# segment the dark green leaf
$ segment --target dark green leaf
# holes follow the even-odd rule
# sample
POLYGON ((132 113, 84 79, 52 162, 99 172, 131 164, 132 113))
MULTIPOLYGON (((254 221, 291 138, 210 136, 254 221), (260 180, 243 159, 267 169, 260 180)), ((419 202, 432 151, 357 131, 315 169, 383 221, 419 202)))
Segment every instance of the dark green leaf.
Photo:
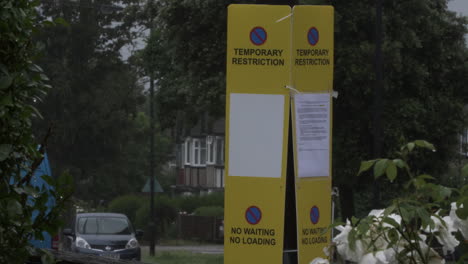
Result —
POLYGON ((393 162, 398 168, 404 168, 406 164, 403 160, 399 159, 394 159, 393 162))
POLYGON ((370 169, 375 162, 375 160, 370 160, 372 161, 365 161, 361 162, 360 168, 358 174, 359 175, 364 172, 370 169))
POLYGON ((23 189, 25 188, 19 187, 14 187, 13 190, 18 194, 22 194, 27 192, 23 189))
POLYGON ((49 186, 55 186, 55 180, 50 176, 45 174, 40 177, 45 181, 46 181, 49 186))
POLYGON ((394 205, 390 205, 392 206, 387 207, 384 211, 383 215, 386 216, 393 213, 396 208, 396 206, 394 205))
POLYGON ((0 162, 3 161, 8 158, 13 149, 13 146, 9 144, 1 144, 0 147, 0 162))
POLYGON ((388 162, 388 165, 386 171, 387 178, 391 181, 389 182, 393 182, 397 176, 397 169, 396 165, 392 162, 388 162))
POLYGON ((0 78, 0 90, 6 89, 7 88, 12 84, 13 80, 14 79, 10 76, 4 76, 0 78))
POLYGON ((371 219, 374 217, 370 218, 371 217, 367 218, 361 219, 361 222, 357 226, 356 228, 359 234, 366 234, 370 228, 373 221, 371 219))
POLYGON ((401 209, 400 207, 401 215, 402 219, 406 222, 407 222, 407 223, 412 221, 413 217, 412 212, 411 214, 411 210, 408 210, 403 207, 401 209))
POLYGON ((387 159, 381 159, 377 161, 374 167, 374 177, 377 178, 383 175, 386 170, 388 163, 389 163, 387 159))
POLYGON ((427 211, 426 209, 422 208, 418 208, 416 211, 421 221, 423 229, 429 226, 431 226, 432 223, 433 225, 433 221, 431 220, 431 216, 427 211))
POLYGON ((0 106, 13 106, 13 100, 11 94, 7 94, 5 95, 1 98, 0 99, 0 106))
POLYGON ((422 175, 418 175, 417 178, 423 180, 435 180, 435 178, 430 175, 426 174, 420 174, 422 175))
POLYGON ((435 150, 434 146, 430 143, 424 140, 417 140, 413 142, 419 147, 425 148, 431 150, 435 150))
POLYGON ((414 149, 415 145, 415 143, 411 142, 407 144, 407 147, 410 152, 414 149))
POLYGON ((389 246, 390 247, 394 245, 398 242, 399 238, 399 235, 397 230, 392 228, 392 229, 389 230, 387 234, 389 241, 390 241, 389 246))
POLYGON ((467 178, 468 178, 468 164, 465 164, 462 169, 461 172, 462 177, 467 178))
POLYGON ((452 190, 450 188, 442 186, 438 186, 438 193, 439 199, 437 199, 441 201, 451 196, 452 192, 452 190))
POLYGON ((0 63, 0 71, 5 75, 9 75, 9 72, 5 65, 2 63, 0 63))
POLYGON ((356 235, 357 235, 356 231, 353 227, 353 230, 352 228, 348 235, 348 241, 350 249, 354 251, 356 248, 356 243, 357 239, 356 235))
POLYGON ((457 201, 457 208, 459 208, 455 211, 457 216, 461 219, 468 219, 468 197, 465 197, 457 201))
POLYGON ((392 218, 390 217, 384 217, 383 220, 383 222, 389 224, 394 227, 397 228, 401 225, 392 218))
POLYGON ((36 73, 42 73, 43 71, 43 70, 39 65, 35 64, 30 64, 28 67, 29 70, 36 73))
POLYGON ((68 26, 66 27, 70 26, 68 22, 64 19, 60 17, 58 18, 57 18, 53 21, 57 24, 61 24, 59 25, 68 26))
POLYGON ((38 197, 39 195, 39 193, 34 187, 30 186, 24 186, 23 188, 25 193, 30 196, 34 198, 38 197))
POLYGON ((51 21, 46 20, 46 21, 41 22, 44 24, 42 25, 49 26, 54 26, 55 24, 51 21))
POLYGON ((22 213, 22 207, 20 203, 16 200, 9 200, 8 203, 7 207, 8 215, 13 216, 18 215, 22 213))

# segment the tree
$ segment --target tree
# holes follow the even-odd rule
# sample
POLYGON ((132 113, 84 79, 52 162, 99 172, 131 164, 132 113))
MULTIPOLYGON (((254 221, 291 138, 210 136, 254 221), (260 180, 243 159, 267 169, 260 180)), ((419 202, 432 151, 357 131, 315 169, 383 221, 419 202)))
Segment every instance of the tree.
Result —
MULTIPOLYGON (((52 90, 39 107, 44 114, 45 122, 36 124, 39 131, 44 131, 49 125, 53 125, 53 134, 50 139, 49 150, 52 163, 57 171, 68 170, 74 175, 76 189, 75 196, 80 199, 93 201, 94 205, 107 201, 120 194, 140 191, 148 177, 147 140, 149 131, 146 110, 144 88, 138 73, 138 69, 132 64, 132 60, 127 61, 122 57, 123 51, 129 48, 138 35, 139 23, 139 1, 135 0, 118 1, 114 0, 98 1, 83 0, 78 2, 70 1, 42 1, 42 16, 46 18, 62 16, 70 25, 48 29, 35 40, 44 46, 44 55, 40 63, 46 71, 51 72, 50 79, 56 89, 52 90)), ((161 152, 161 161, 168 158, 161 152)), ((160 138, 160 142, 167 142, 166 138, 160 138)), ((157 150, 164 151, 163 146, 157 150)))
POLYGON ((232 3, 253 3, 253 1, 217 1, 213 0, 207 1, 186 1, 164 0, 158 2, 156 7, 157 13, 154 20, 153 34, 149 39, 144 52, 145 63, 148 73, 153 73, 157 82, 157 107, 162 128, 173 128, 178 120, 184 118, 189 127, 195 123, 199 118, 207 113, 216 118, 224 116, 225 106, 225 68, 226 46, 226 28, 227 6, 232 3))
MULTIPOLYGON (((435 176, 444 171, 449 162, 456 153, 457 135, 466 123, 463 108, 467 101, 467 90, 463 87, 468 80, 467 51, 464 40, 467 22, 465 18, 458 17, 447 9, 446 0, 414 0, 405 2, 388 0, 384 4, 384 54, 385 80, 383 115, 384 147, 387 151, 386 156, 390 156, 397 150, 393 147, 412 140, 424 138, 438 146, 437 154, 430 157, 418 157, 419 163, 413 168, 429 168, 435 176)), ((220 116, 224 116, 225 76, 226 2, 174 1, 167 0, 158 2, 153 34, 149 40, 144 57, 149 59, 147 68, 154 73, 158 83, 158 103, 162 127, 174 127, 182 111, 184 117, 191 120, 206 112, 220 116)), ((339 92, 339 98, 334 102, 333 171, 333 184, 340 187, 341 213, 345 218, 354 215, 354 192, 368 193, 374 180, 371 176, 355 178, 361 160, 369 159, 372 152, 372 96, 375 79, 373 67, 374 59, 374 1, 320 1, 306 0, 298 4, 333 4, 336 12, 335 53, 335 72, 334 89, 339 92)), ((367 211, 370 199, 361 195, 362 205, 361 211, 367 211)), ((383 190, 382 199, 390 199, 395 192, 383 190)))
MULTIPOLYGON (((32 62, 37 55, 36 46, 30 40, 34 33, 42 29, 44 24, 37 18, 36 5, 33 1, 25 0, 7 0, 0 3, 0 75, 0 225, 0 263, 24 263, 35 251, 28 241, 33 238, 41 239, 43 230, 52 234, 56 233, 59 224, 58 220, 70 190, 64 188, 67 182, 62 182, 43 175, 46 181, 51 184, 52 191, 46 189, 33 186, 32 181, 33 174, 42 161, 46 140, 39 144, 33 135, 31 120, 41 117, 33 102, 42 100, 42 96, 51 88, 47 83, 48 79, 39 66, 32 62), (55 207, 48 210, 46 204, 49 199, 55 199, 55 207)), ((44 261, 49 259, 45 254, 44 261)))
MULTIPOLYGON (((464 86, 468 77, 468 70, 466 63, 468 55, 463 36, 467 31, 465 18, 459 17, 447 10, 446 0, 438 0, 424 1, 416 0, 407 2, 389 1, 384 2, 384 65, 385 79, 383 121, 385 155, 392 155, 397 150, 392 147, 411 140, 424 138, 438 146, 437 154, 429 157, 419 157, 414 169, 427 168, 436 176, 444 171, 448 163, 457 152, 458 134, 466 123, 462 108, 467 102, 467 94, 464 86)), ((355 178, 360 159, 369 159, 372 148, 371 134, 372 128, 371 118, 372 92, 375 79, 372 69, 374 49, 373 44, 375 15, 373 11, 374 1, 335 1, 337 27, 335 36, 336 50, 335 88, 341 95, 334 105, 334 184, 340 186, 343 217, 353 216, 353 199, 355 190, 365 193, 373 179, 369 177, 355 178)))

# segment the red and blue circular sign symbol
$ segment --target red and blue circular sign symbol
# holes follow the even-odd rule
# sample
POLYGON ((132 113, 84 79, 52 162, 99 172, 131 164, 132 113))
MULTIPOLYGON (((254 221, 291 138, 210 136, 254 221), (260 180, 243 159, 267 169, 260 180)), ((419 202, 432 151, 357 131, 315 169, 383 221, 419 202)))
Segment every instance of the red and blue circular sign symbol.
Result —
POLYGON ((313 206, 310 211, 310 219, 313 224, 317 224, 319 222, 320 216, 319 208, 317 206, 313 206))
POLYGON ((256 206, 251 206, 246 210, 245 215, 246 221, 250 224, 255 225, 259 223, 262 217, 262 213, 260 209, 256 206))
POLYGON ((310 45, 314 46, 318 43, 319 39, 319 32, 317 28, 313 27, 312 27, 308 30, 307 37, 308 41, 310 45))
POLYGON ((253 44, 258 46, 262 45, 266 42, 267 38, 267 33, 265 29, 261 27, 254 27, 250 32, 250 39, 253 44))

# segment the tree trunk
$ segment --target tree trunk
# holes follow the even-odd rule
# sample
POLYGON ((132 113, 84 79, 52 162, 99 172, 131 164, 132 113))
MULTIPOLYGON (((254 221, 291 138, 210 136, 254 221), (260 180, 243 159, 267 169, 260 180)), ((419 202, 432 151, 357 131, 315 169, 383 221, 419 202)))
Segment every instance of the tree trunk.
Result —
POLYGON ((339 197, 340 201, 340 205, 342 220, 346 222, 346 219, 351 219, 351 217, 355 214, 354 201, 354 191, 352 187, 348 185, 341 185, 339 188, 340 195, 339 197))

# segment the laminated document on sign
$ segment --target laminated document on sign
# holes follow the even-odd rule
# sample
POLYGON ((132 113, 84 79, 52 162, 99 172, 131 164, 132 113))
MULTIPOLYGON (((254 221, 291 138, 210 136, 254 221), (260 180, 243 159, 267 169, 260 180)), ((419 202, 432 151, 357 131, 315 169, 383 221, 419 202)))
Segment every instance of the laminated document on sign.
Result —
POLYGON ((298 172, 297 174, 299 178, 310 177, 318 177, 329 176, 330 162, 330 94, 326 93, 303 93, 294 95, 296 140, 297 166, 298 172))

